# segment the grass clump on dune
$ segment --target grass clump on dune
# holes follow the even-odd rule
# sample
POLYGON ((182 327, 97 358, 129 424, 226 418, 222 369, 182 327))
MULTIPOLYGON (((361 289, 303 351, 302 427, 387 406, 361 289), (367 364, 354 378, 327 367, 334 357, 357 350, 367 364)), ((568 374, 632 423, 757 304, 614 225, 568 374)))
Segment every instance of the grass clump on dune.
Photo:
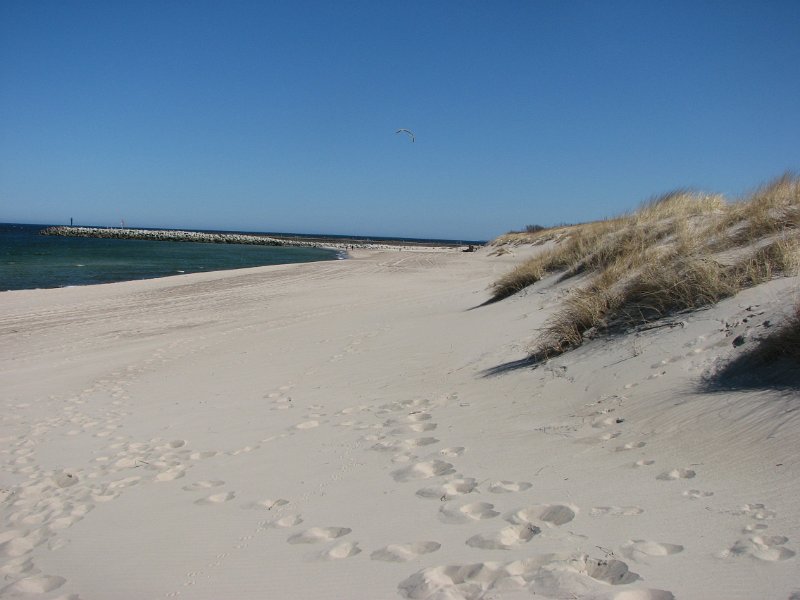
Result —
POLYGON ((561 308, 547 322, 531 357, 538 359, 556 355, 580 345, 588 330, 604 331, 614 327, 629 327, 654 321, 681 311, 704 307, 777 276, 794 274, 800 265, 800 218, 800 178, 784 175, 740 202, 727 204, 722 196, 701 194, 681 190, 650 200, 634 213, 613 219, 560 229, 558 237, 550 237, 552 246, 519 266, 493 284, 493 301, 507 297, 535 284, 549 274, 560 273, 562 282, 581 275, 590 279, 566 297, 561 308))
POLYGON ((746 201, 731 205, 713 229, 718 236, 712 247, 723 248, 751 243, 766 236, 792 229, 797 229, 800 224, 800 178, 786 174, 781 177, 760 188, 746 201))

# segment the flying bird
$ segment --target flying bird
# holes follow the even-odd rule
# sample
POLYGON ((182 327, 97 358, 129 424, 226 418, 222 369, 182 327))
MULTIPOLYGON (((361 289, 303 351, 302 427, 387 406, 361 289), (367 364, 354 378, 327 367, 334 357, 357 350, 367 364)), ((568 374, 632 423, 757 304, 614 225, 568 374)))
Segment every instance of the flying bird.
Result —
POLYGON ((396 131, 396 133, 405 133, 409 135, 412 143, 415 141, 415 137, 413 132, 408 129, 401 128, 396 131))

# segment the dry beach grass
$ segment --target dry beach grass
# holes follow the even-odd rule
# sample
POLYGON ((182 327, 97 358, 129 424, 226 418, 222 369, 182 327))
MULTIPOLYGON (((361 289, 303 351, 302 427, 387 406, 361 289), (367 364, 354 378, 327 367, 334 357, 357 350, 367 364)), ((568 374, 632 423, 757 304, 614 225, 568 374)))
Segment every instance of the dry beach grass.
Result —
MULTIPOLYGON (((532 352, 534 360, 556 355, 581 344, 587 332, 608 331, 616 327, 642 325, 685 310, 711 305, 744 289, 797 271, 800 242, 797 229, 800 212, 800 178, 786 174, 740 201, 728 204, 722 196, 677 191, 655 199, 645 204, 636 212, 613 219, 527 234, 528 243, 551 243, 548 248, 493 283, 493 301, 501 300, 535 284, 548 275, 560 272, 560 281, 582 277, 559 311, 548 321, 532 352)), ((518 242, 522 234, 512 234, 494 242, 500 247, 518 242)))

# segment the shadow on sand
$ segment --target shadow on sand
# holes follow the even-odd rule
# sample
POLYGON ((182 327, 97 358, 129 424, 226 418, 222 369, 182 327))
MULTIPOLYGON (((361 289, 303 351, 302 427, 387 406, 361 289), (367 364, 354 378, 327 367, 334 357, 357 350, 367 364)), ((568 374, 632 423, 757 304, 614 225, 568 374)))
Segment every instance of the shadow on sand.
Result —
POLYGON ((481 372, 481 377, 485 378, 489 378, 498 376, 525 368, 535 368, 540 365, 542 361, 535 357, 527 357, 525 358, 508 362, 486 369, 481 372))
POLYGON ((800 390, 800 365, 789 357, 782 357, 772 360, 766 360, 756 352, 748 352, 725 364, 703 379, 700 385, 701 392, 719 392, 757 390, 800 390))

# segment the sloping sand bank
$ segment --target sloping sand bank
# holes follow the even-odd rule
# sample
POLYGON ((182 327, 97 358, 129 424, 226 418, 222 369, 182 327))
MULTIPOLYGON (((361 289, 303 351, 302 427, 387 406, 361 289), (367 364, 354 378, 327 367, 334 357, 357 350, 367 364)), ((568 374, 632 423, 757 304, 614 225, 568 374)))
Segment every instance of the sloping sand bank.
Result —
POLYGON ((480 252, 359 251, 353 260, 251 269, 72 289, 0 293, 0 374, 2 378, 0 596, 84 599, 346 599, 612 598, 633 600, 800 598, 800 461, 800 399, 797 393, 735 388, 704 392, 701 377, 720 361, 737 355, 732 340, 741 333, 758 334, 766 320, 777 323, 796 297, 798 278, 773 281, 665 327, 591 343, 535 369, 518 361, 565 288, 549 280, 535 290, 486 307, 487 285, 520 259, 480 252))

